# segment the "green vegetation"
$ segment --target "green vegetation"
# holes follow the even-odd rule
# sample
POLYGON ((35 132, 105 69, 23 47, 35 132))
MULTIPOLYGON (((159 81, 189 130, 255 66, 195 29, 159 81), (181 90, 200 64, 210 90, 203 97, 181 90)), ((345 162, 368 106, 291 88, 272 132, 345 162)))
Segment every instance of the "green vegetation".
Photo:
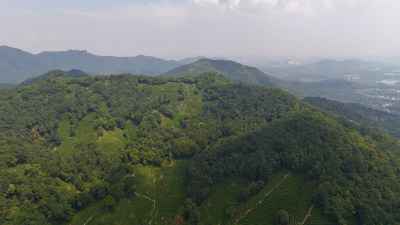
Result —
POLYGON ((289 175, 285 180, 268 195, 264 199, 259 201, 257 205, 248 212, 239 220, 238 224, 276 224, 277 214, 280 210, 284 210, 289 213, 290 221, 302 222, 312 204, 311 199, 312 193, 315 189, 312 184, 307 184, 304 177, 296 175, 289 175))
POLYGON ((131 176, 134 177, 137 185, 134 193, 131 197, 123 199, 118 203, 112 211, 104 209, 104 203, 106 199, 99 201, 79 212, 74 216, 69 224, 83 224, 88 221, 88 224, 142 224, 151 222, 155 224, 160 224, 171 223, 172 219, 178 214, 180 208, 183 206, 185 198, 185 172, 186 162, 178 160, 164 167, 158 167, 148 166, 144 167, 140 165, 136 166, 131 176))
POLYGON ((211 192, 214 193, 202 203, 199 208, 200 214, 200 224, 233 224, 237 206, 240 202, 241 193, 246 186, 247 188, 247 181, 240 179, 235 179, 231 178, 214 186, 211 192))
MULTIPOLYGON (((233 82, 221 74, 211 72, 196 76, 172 78, 137 76, 127 74, 78 78, 52 78, 24 87, 0 89, 0 224, 133 224, 210 224, 274 223, 280 210, 288 211, 290 223, 303 221, 313 205, 338 224, 347 224, 356 217, 363 224, 395 224, 399 222, 398 209, 400 199, 398 139, 353 123, 346 119, 318 109, 281 90, 233 82)), ((282 212, 280 223, 286 222, 282 212)))
POLYGON ((316 207, 312 209, 311 215, 306 222, 305 225, 318 225, 322 224, 327 225, 333 225, 337 224, 330 218, 324 214, 322 209, 318 207, 316 207))
POLYGON ((322 98, 316 97, 309 97, 302 100, 309 103, 312 105, 334 113, 339 115, 343 115, 349 119, 359 123, 365 126, 373 127, 397 137, 400 138, 400 115, 393 114, 358 104, 352 103, 343 103, 322 98))
POLYGON ((288 174, 283 172, 278 172, 274 174, 273 174, 272 178, 267 183, 264 188, 263 188, 256 194, 238 206, 236 214, 236 218, 239 219, 243 217, 251 210, 259 204, 259 202, 262 202, 265 198, 267 196, 275 189, 280 185, 281 185, 283 181, 287 178, 288 174))
MULTIPOLYGON (((400 112, 400 108, 397 100, 392 100, 399 98, 396 88, 385 86, 376 86, 375 79, 371 85, 367 85, 337 78, 333 80, 326 80, 320 76, 330 73, 338 75, 343 79, 343 74, 349 74, 353 63, 352 59, 343 63, 331 62, 330 60, 322 61, 317 66, 317 71, 311 79, 322 80, 317 82, 295 82, 292 80, 300 80, 295 78, 282 80, 275 77, 284 78, 286 74, 298 76, 310 76, 310 69, 308 65, 304 68, 306 72, 302 71, 299 66, 268 68, 267 70, 271 76, 254 67, 248 66, 229 60, 220 60, 202 59, 196 62, 178 67, 162 74, 161 76, 170 77, 180 77, 190 75, 198 75, 210 71, 215 71, 225 75, 235 81, 247 83, 262 86, 279 88, 295 95, 301 98, 316 96, 343 102, 352 102, 370 106, 376 108, 385 109, 384 105, 393 112, 400 112), (383 99, 378 96, 389 96, 394 99, 383 99), (342 67, 347 69, 338 72, 342 67)), ((375 69, 370 68, 373 76, 380 76, 385 72, 376 72, 375 69)), ((356 70, 365 75, 365 71, 357 69, 356 70)), ((364 63, 369 64, 372 62, 365 62, 364 63)), ((359 68, 359 65, 354 66, 359 68)))
MULTIPOLYGON (((312 109, 293 112, 273 121, 261 130, 247 136, 230 140, 194 157, 196 163, 189 170, 188 196, 201 203, 208 194, 210 181, 215 182, 235 174, 239 174, 244 178, 256 182, 268 180, 276 169, 283 168, 307 174, 307 179, 318 181, 312 200, 323 208, 325 213, 334 217, 339 224, 346 224, 352 216, 358 214, 362 224, 377 224, 385 220, 390 224, 395 224, 395 211, 392 207, 385 207, 385 203, 397 200, 396 188, 399 184, 396 169, 400 165, 392 158, 397 158, 399 141, 381 133, 358 126, 339 117, 335 119, 316 110, 312 109), (386 176, 380 176, 378 171, 386 171, 386 176), (366 165, 373 165, 373 169, 366 169, 366 165), (376 198, 370 199, 372 193, 377 194, 376 198)), ((274 221, 276 210, 268 217, 270 221, 274 221)), ((298 209, 306 209, 310 207, 301 207, 298 209)), ((290 209, 283 208, 290 213, 290 209)), ((294 186, 288 190, 296 189, 294 186)))

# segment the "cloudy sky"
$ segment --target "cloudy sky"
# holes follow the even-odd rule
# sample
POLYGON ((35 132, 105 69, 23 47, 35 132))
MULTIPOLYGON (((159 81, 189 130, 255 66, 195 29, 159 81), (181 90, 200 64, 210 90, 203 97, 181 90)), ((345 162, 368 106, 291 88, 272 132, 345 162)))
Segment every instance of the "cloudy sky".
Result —
POLYGON ((37 53, 48 50, 55 51, 73 49, 87 50, 92 53, 101 55, 132 56, 142 54, 174 59, 182 57, 202 55, 209 56, 297 56, 400 55, 400 0, 173 0, 169 1, 161 0, 71 0, 67 1, 57 0, 0 0, 0 45, 6 45, 37 53))

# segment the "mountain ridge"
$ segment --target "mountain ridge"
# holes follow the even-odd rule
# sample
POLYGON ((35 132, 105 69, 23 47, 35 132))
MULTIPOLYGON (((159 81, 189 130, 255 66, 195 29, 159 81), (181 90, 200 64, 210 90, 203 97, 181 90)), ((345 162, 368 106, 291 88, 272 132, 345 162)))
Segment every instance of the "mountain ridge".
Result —
POLYGON ((157 75, 183 64, 173 60, 166 60, 156 57, 140 55, 132 57, 98 56, 83 50, 53 51, 46 51, 38 54, 34 54, 15 48, 4 45, 0 47, 0 83, 12 83, 17 84, 31 77, 38 76, 55 69, 64 70, 78 69, 93 75, 102 74, 110 74, 127 73, 148 75, 152 76, 157 75))

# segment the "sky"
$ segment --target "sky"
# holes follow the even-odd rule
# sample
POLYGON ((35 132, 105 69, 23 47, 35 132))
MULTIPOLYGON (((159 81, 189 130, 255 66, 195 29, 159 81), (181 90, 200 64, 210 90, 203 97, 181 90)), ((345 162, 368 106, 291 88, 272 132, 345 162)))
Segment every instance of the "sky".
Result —
POLYGON ((71 0, 67 1, 57 0, 0 0, 0 45, 6 45, 37 54, 44 51, 85 50, 98 55, 126 56, 147 55, 171 59, 195 56, 296 56, 300 57, 315 56, 359 56, 400 55, 400 0, 174 0, 170 1, 160 0, 71 0))

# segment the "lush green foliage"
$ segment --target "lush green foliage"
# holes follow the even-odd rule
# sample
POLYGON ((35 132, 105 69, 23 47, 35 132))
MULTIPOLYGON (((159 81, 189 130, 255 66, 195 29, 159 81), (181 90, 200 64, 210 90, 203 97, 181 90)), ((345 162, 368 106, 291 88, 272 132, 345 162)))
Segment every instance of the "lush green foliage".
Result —
MULTIPOLYGON (((205 147, 226 137, 239 135, 259 128, 288 111, 298 108, 301 104, 296 98, 281 91, 233 83, 221 75, 209 73, 201 76, 169 79, 127 75, 90 77, 79 79, 50 79, 25 87, 1 90, 1 106, 0 125, 2 132, 1 139, 1 181, 2 205, 1 222, 8 223, 33 224, 45 221, 58 222, 70 219, 75 211, 86 206, 99 199, 110 196, 117 201, 131 196, 136 187, 136 180, 126 175, 132 172, 132 165, 139 164, 168 165, 173 157, 187 157, 202 151, 205 147)), ((108 197, 108 208, 112 207, 112 200, 108 197)))
POLYGON ((313 105, 318 107, 335 113, 335 114, 342 115, 353 121, 357 122, 366 126, 377 128, 382 131, 390 134, 400 138, 400 115, 393 114, 383 111, 364 106, 359 104, 351 103, 343 103, 322 98, 316 97, 308 97, 303 100, 313 105))
POLYGON ((48 72, 43 75, 36 77, 30 78, 19 84, 19 86, 26 86, 30 85, 44 81, 48 79, 55 78, 63 77, 66 78, 80 78, 87 77, 90 75, 82 71, 76 69, 65 72, 65 71, 60 70, 53 70, 48 72))
POLYGON ((322 206, 327 214, 334 216, 340 224, 345 224, 351 216, 356 214, 360 217, 363 224, 394 224, 397 219, 399 195, 396 189, 399 185, 398 176, 398 157, 399 141, 370 130, 361 130, 366 137, 362 137, 357 126, 346 121, 342 121, 344 125, 315 110, 305 110, 287 114, 282 118, 275 120, 260 131, 250 135, 228 141, 195 157, 195 164, 189 170, 189 196, 200 202, 209 194, 209 184, 237 173, 247 179, 256 181, 268 179, 274 171, 280 168, 285 168, 295 171, 306 173, 308 178, 320 180, 314 196, 314 201, 322 206))
POLYGON ((201 223, 201 217, 210 213, 210 206, 219 204, 213 212, 216 218, 208 218, 211 223, 218 222, 231 223, 238 219, 247 220, 248 216, 240 213, 242 209, 255 206, 254 211, 263 204, 254 205, 255 198, 265 200, 274 197, 265 194, 276 187, 277 196, 284 196, 277 191, 300 192, 299 197, 283 199, 288 208, 275 208, 269 212, 271 221, 275 220, 276 212, 283 209, 294 215, 295 221, 300 221, 305 213, 299 199, 307 199, 306 203, 311 205, 311 195, 304 189, 310 182, 316 190, 312 200, 343 225, 354 215, 361 218, 362 224, 398 223, 399 192, 398 171, 398 140, 356 125, 343 118, 325 114, 281 90, 236 83, 219 74, 207 73, 199 76, 169 78, 123 75, 89 77, 77 79, 65 78, 52 78, 24 87, 0 90, 0 224, 57 224, 71 220, 80 224, 92 217, 93 223, 107 223, 120 216, 124 223, 181 223, 184 219, 188 224, 201 223), (281 178, 287 171, 296 175, 289 175, 288 181, 281 178), (280 181, 288 182, 293 179, 294 185, 280 185, 280 181), (174 164, 178 158, 185 158, 182 164, 174 164))
MULTIPOLYGON (((282 80, 275 77, 284 78, 286 74, 306 76, 310 76, 308 68, 305 73, 297 71, 298 67, 286 67, 268 68, 269 75, 254 67, 243 65, 233 61, 223 60, 202 59, 196 62, 175 68, 161 75, 169 77, 177 77, 199 74, 210 71, 216 71, 227 76, 232 80, 242 82, 263 86, 280 88, 301 98, 312 96, 316 96, 331 99, 342 102, 351 102, 358 103, 384 109, 387 108, 394 112, 400 112, 397 100, 399 96, 395 88, 390 88, 384 85, 378 85, 373 80, 371 85, 367 85, 345 80, 325 80, 317 82, 295 82, 291 79, 282 80), (387 97, 381 98, 383 96, 387 97)), ((330 66, 331 62, 321 62, 317 74, 317 80, 321 79, 322 74, 332 73, 339 74, 343 79, 343 74, 349 73, 347 66, 334 63, 330 66), (343 66, 347 72, 339 71, 343 66)), ((383 72, 378 72, 380 77, 383 72)), ((373 73, 378 73, 374 69, 373 73)), ((351 60, 347 63, 352 64, 351 60)))

